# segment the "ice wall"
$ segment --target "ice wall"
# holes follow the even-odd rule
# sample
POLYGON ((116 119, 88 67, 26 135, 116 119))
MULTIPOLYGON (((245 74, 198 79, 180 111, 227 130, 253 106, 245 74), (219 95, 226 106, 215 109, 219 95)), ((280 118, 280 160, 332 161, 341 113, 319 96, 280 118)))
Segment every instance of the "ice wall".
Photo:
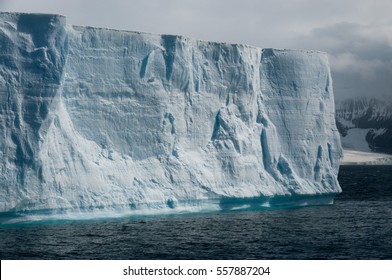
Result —
POLYGON ((335 125, 332 84, 327 55, 319 52, 265 49, 235 44, 205 42, 179 36, 159 35, 66 25, 64 17, 55 15, 17 14, 0 13, 0 166, 0 212, 12 211, 70 209, 78 210, 95 209, 200 209, 214 205, 221 208, 242 204, 263 205, 277 204, 281 196, 285 203, 303 198, 312 198, 341 192, 337 179, 339 159, 342 153, 339 135, 335 125))

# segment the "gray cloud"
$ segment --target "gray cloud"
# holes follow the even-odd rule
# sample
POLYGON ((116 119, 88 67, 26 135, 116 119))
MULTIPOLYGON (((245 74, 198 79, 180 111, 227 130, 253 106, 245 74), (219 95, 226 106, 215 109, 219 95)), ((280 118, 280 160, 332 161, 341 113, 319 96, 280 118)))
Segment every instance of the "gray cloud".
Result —
POLYGON ((322 28, 316 28, 307 36, 298 37, 297 46, 309 46, 313 48, 323 50, 329 53, 331 67, 334 79, 334 85, 336 96, 339 100, 346 97, 358 96, 391 97, 392 93, 392 23, 365 25, 343 22, 322 28))

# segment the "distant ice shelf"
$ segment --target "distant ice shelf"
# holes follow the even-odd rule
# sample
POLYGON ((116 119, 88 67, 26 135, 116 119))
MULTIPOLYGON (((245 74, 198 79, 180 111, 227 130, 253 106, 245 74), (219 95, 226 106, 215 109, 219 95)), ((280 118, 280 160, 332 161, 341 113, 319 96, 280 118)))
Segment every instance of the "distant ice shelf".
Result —
POLYGON ((392 155, 379 153, 369 152, 367 152, 352 150, 345 149, 343 158, 341 160, 340 164, 343 165, 392 165, 392 155))
POLYGON ((36 14, 0 13, 0 180, 0 211, 7 214, 39 211, 52 212, 118 211, 135 213, 146 210, 158 212, 202 211, 206 209, 238 209, 246 206, 301 205, 331 203, 333 196, 341 191, 337 178, 342 149, 335 123, 332 82, 327 55, 323 52, 265 49, 243 45, 199 41, 181 36, 151 34, 67 25, 64 16, 36 14))

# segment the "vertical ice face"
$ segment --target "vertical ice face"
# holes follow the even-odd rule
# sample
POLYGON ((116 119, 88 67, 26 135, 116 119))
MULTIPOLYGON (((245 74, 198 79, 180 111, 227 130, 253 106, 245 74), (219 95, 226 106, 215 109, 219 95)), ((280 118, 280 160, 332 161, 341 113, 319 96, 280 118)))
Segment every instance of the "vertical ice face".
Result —
MULTIPOLYGON (((280 175, 287 177, 287 172, 281 172, 283 166, 292 166, 293 173, 300 178, 320 183, 326 190, 332 191, 335 187, 333 183, 339 163, 341 153, 340 142, 336 136, 337 130, 334 124, 334 105, 331 76, 326 54, 309 51, 302 52, 287 50, 278 51, 274 50, 263 50, 261 65, 261 90, 264 97, 264 106, 271 121, 276 129, 277 137, 280 141, 280 147, 275 151, 280 175)), ((295 180, 296 183, 289 183, 292 188, 297 189, 297 183, 304 185, 301 181, 295 180)))
POLYGON ((48 15, 2 14, 0 22, 1 58, 0 62, 1 122, 1 139, 0 211, 12 211, 50 209, 91 209, 96 208, 151 209, 194 207, 202 208, 209 203, 223 206, 228 201, 242 201, 260 204, 274 197, 282 196, 295 198, 300 195, 320 195, 340 192, 337 176, 341 148, 334 120, 334 104, 330 72, 326 54, 317 52, 262 49, 248 46, 198 41, 180 36, 158 35, 65 25, 64 17, 48 15))
POLYGON ((34 199, 30 200, 30 186, 31 179, 37 187, 32 187, 33 190, 38 187, 38 182, 43 180, 42 160, 39 156, 40 144, 45 140, 50 121, 51 110, 55 108, 56 96, 62 80, 62 74, 66 56, 67 38, 64 27, 66 18, 60 16, 48 15, 13 14, 2 13, 0 23, 0 108, 0 130, 2 137, 0 141, 1 168, 0 183, 0 201, 2 211, 14 208, 15 203, 22 200, 26 203, 36 203, 34 199))

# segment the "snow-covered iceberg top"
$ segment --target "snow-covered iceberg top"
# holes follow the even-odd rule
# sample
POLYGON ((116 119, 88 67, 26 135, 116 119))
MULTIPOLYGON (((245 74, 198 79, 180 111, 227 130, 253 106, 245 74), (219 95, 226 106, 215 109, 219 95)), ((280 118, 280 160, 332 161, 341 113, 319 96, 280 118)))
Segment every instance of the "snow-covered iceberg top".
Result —
POLYGON ((305 204, 313 198, 330 197, 341 191, 337 179, 340 158, 342 154, 339 135, 335 125, 332 83, 327 55, 321 52, 265 49, 242 45, 206 42, 180 36, 160 35, 67 25, 63 16, 50 15, 0 13, 0 134, 0 212, 14 212, 32 210, 54 210, 119 209, 136 211, 143 209, 173 211, 177 209, 192 209, 201 210, 212 205, 222 208, 242 207, 241 205, 262 206, 294 202, 305 204))

